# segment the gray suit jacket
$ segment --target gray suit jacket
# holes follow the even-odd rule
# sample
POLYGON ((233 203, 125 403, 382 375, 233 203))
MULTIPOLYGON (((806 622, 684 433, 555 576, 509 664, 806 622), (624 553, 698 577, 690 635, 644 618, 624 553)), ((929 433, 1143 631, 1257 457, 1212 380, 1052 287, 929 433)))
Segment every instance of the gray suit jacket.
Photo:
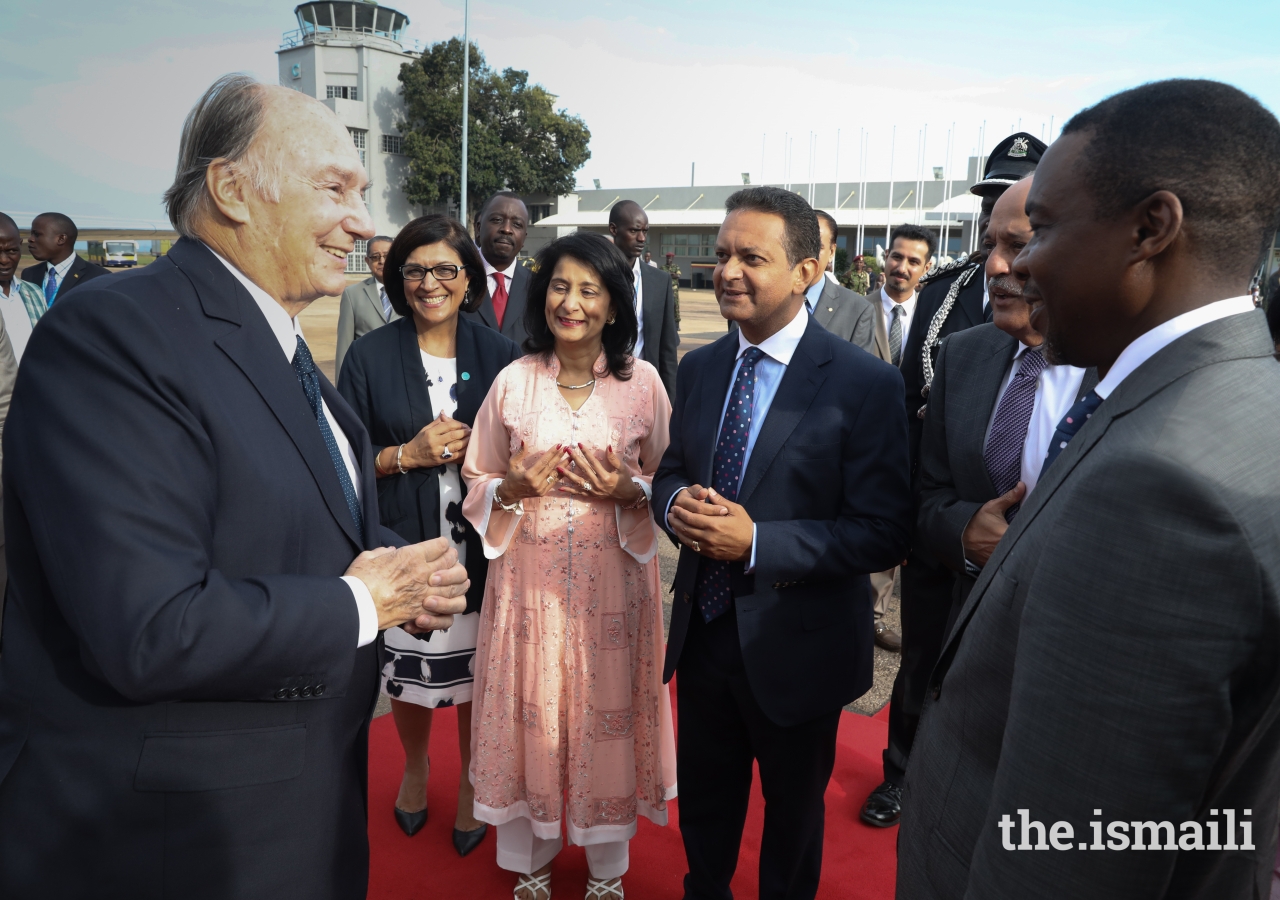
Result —
MULTIPOLYGON (((888 339, 888 327, 881 300, 879 289, 874 289, 867 299, 873 309, 874 321, 874 337, 876 348, 876 356, 887 362, 892 362, 888 339)), ((903 347, 904 351, 900 359, 899 368, 906 356, 907 335, 903 335, 903 347)))
POLYGON ((378 282, 371 276, 356 284, 351 285, 344 290, 340 302, 335 358, 335 376, 340 372, 343 361, 352 342, 366 333, 402 317, 393 310, 389 321, 383 318, 383 311, 378 282))
POLYGON ((834 283, 823 274, 824 286, 814 310, 814 318, 828 331, 884 360, 876 340, 875 313, 866 297, 834 283))
POLYGON ((642 295, 644 338, 642 358, 656 368, 670 398, 674 398, 678 356, 679 336, 675 319, 675 302, 670 273, 641 263, 640 269, 643 289, 642 295))
MULTIPOLYGON (((910 759, 899 842, 897 896, 903 900, 922 898, 1261 898, 1269 896, 1280 792, 1280 476, 1274 449, 1280 445, 1280 368, 1261 311, 1205 324, 1164 348, 1123 381, 1051 466, 985 567, 943 648, 910 759), (1179 823, 1212 820, 1226 840, 1225 810, 1251 811, 1253 849, 1231 851, 1099 852, 1078 849, 1095 838, 1091 821, 1101 821, 1102 842, 1120 844, 1109 823, 1124 827, 1126 841, 1134 838, 1132 823, 1171 823, 1178 837, 1191 836, 1179 823), (1048 829, 1060 821, 1074 830, 1060 852, 1010 851, 1002 848, 1001 817, 1020 822, 1019 808, 1048 829)), ((1019 824, 1010 837, 1022 843, 1019 824)))
POLYGON ((530 269, 521 264, 517 264, 508 287, 508 301, 504 313, 501 328, 499 328, 496 313, 493 306, 491 294, 487 292, 484 301, 476 311, 461 314, 498 332, 514 342, 524 351, 523 343, 529 337, 524 322, 527 303, 527 292, 531 277, 530 269))
MULTIPOLYGON (((961 535, 981 505, 997 497, 984 458, 987 429, 996 406, 1000 390, 1019 345, 1016 339, 989 323, 952 334, 941 345, 924 423, 916 490, 918 502, 916 546, 957 574, 955 601, 962 603, 975 581, 966 571, 961 535)), ((1076 400, 1088 393, 1098 382, 1097 370, 1091 368, 1085 372, 1076 400)))

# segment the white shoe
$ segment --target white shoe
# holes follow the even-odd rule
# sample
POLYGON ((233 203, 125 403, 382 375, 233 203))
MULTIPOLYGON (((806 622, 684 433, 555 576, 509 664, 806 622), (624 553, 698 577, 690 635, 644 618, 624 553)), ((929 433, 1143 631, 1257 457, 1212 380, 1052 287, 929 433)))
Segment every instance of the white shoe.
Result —
POLYGON ((518 873, 517 881, 513 893, 514 900, 525 900, 518 894, 522 889, 529 893, 529 900, 551 900, 550 882, 551 876, 549 871, 546 875, 537 876, 518 873))
POLYGON ((624 900, 624 894, 621 879, 601 880, 589 878, 586 885, 586 891, 584 900, 624 900))

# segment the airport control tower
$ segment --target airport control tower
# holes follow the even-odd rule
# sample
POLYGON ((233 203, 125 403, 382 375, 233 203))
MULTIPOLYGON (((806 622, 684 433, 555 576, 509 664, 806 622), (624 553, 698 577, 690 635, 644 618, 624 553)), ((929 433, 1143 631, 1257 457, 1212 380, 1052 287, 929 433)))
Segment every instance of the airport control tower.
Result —
MULTIPOLYGON (((301 3, 295 10, 298 28, 284 34, 278 53, 280 84, 313 96, 332 108, 349 131, 363 159, 372 183, 366 197, 376 230, 393 235, 420 212, 404 198, 402 186, 408 163, 401 152, 401 138, 396 126, 405 114, 398 75, 403 64, 416 60, 419 54, 406 50, 400 43, 409 18, 395 9, 365 0, 301 3)), ((349 258, 348 271, 367 271, 362 252, 349 258)))

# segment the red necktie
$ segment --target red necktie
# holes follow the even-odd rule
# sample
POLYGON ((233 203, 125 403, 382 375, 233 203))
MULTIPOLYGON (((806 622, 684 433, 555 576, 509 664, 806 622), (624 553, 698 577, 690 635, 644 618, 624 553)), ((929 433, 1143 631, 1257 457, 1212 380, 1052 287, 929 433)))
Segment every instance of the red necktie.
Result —
POLYGON ((492 295, 492 301, 497 322, 500 330, 502 326, 508 298, 508 293, 504 282, 506 277, 502 273, 494 272, 492 277, 495 279, 496 288, 492 295))

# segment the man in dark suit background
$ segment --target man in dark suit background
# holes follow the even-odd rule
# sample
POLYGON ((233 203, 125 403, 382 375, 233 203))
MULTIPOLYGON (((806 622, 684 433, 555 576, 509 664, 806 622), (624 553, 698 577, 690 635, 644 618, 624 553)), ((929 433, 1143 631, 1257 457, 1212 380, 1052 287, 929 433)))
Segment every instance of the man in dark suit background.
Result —
POLYGON ((367 733, 378 685, 380 630, 397 623, 421 630, 447 626, 465 606, 466 574, 443 540, 407 546, 379 524, 372 450, 359 419, 314 365, 295 318, 313 299, 342 290, 346 254, 373 231, 361 197, 368 180, 345 128, 323 104, 290 90, 227 75, 208 90, 184 123, 177 174, 165 200, 181 241, 152 265, 78 289, 45 315, 27 347, 4 434, 5 529, 10 573, 0 659, 0 897, 364 898, 367 886, 367 733))
POLYGON ((819 257, 819 276, 806 291, 806 306, 821 325, 829 331, 888 362, 888 347, 878 339, 875 312, 866 297, 841 286, 829 276, 828 271, 837 250, 838 227, 833 217, 821 210, 815 210, 818 220, 822 245, 819 257))
MULTIPOLYGON (((982 198, 977 226, 979 251, 962 265, 950 269, 929 283, 922 280, 917 309, 903 352, 902 370, 905 386, 912 475, 917 491, 924 402, 934 373, 936 347, 943 338, 991 320, 991 310, 987 308, 984 264, 988 250, 994 245, 987 232, 996 201, 1010 185, 1033 171, 1046 145, 1027 133, 1016 133, 997 144, 987 162, 983 178, 969 190, 982 198)), ((859 816, 865 823, 888 828, 900 819, 904 773, 924 701, 924 690, 938 653, 952 607, 955 576, 916 536, 906 565, 901 568, 902 659, 891 694, 888 741, 883 760, 885 779, 868 798, 859 816)))
MULTIPOLYGON (((1031 237, 1031 225, 1023 207, 1034 176, 1029 176, 1007 190, 995 205, 987 234, 986 275, 994 321, 953 334, 944 342, 929 395, 920 452, 916 549, 945 565, 954 575, 951 610, 957 613, 983 566, 1034 488, 1058 421, 1098 383, 1097 372, 1054 362, 1045 355, 1043 336, 1032 328, 1022 280, 1013 268, 1014 259, 1031 237)), ((943 614, 932 629, 919 634, 906 691, 920 710, 928 679, 942 646, 947 619, 943 614)))
POLYGON ((384 286, 384 265, 394 238, 380 235, 368 240, 366 247, 366 260, 371 273, 370 277, 344 288, 340 302, 335 351, 335 379, 340 376, 343 362, 352 343, 361 336, 401 317, 393 308, 384 286))
POLYGON ((33 219, 28 239, 28 253, 40 263, 24 269, 21 274, 24 281, 37 285, 44 293, 47 306, 51 307, 60 295, 82 283, 108 273, 104 267, 84 260, 74 251, 79 232, 74 222, 64 214, 51 212, 41 214, 33 219))
POLYGON ((833 767, 840 710, 872 685, 872 621, 867 575, 902 559, 909 532, 910 503, 900 377, 893 368, 826 331, 804 311, 804 293, 818 270, 819 234, 813 210, 797 194, 774 187, 752 187, 730 196, 717 242, 716 294, 722 314, 740 327, 708 346, 692 351, 682 360, 667 452, 654 478, 653 506, 659 523, 683 545, 674 583, 675 597, 663 679, 679 672, 681 824, 689 868, 684 887, 687 900, 728 899, 750 792, 753 760, 758 762, 767 806, 760 860, 760 897, 766 900, 813 898, 819 884, 823 841, 823 795, 833 767))
POLYGON ((625 200, 614 205, 610 211, 609 229, 615 243, 632 264, 639 333, 634 355, 655 366, 670 398, 674 397, 677 369, 679 337, 675 314, 675 299, 670 275, 662 270, 644 265, 641 259, 647 243, 649 220, 643 209, 635 201, 625 200))
POLYGON ((1280 525, 1275 509, 1280 483, 1273 450, 1280 442, 1280 370, 1262 312, 1253 308, 1249 283, 1280 222, 1280 122, 1256 101, 1228 84, 1179 79, 1149 84, 1113 96, 1073 117, 1042 159, 1026 204, 1035 235, 1014 262, 1050 356, 1075 366, 1096 366, 1102 380, 1059 424, 1036 487, 982 570, 942 649, 911 758, 899 842, 899 898, 1204 898, 1269 896, 1280 790, 1280 525))
POLYGON ((481 209, 476 221, 477 241, 486 270, 487 294, 480 308, 474 312, 464 312, 463 315, 498 331, 521 347, 527 336, 524 320, 528 284, 530 279, 530 271, 517 262, 527 236, 528 216, 526 205, 515 193, 502 191, 492 196, 481 209))

